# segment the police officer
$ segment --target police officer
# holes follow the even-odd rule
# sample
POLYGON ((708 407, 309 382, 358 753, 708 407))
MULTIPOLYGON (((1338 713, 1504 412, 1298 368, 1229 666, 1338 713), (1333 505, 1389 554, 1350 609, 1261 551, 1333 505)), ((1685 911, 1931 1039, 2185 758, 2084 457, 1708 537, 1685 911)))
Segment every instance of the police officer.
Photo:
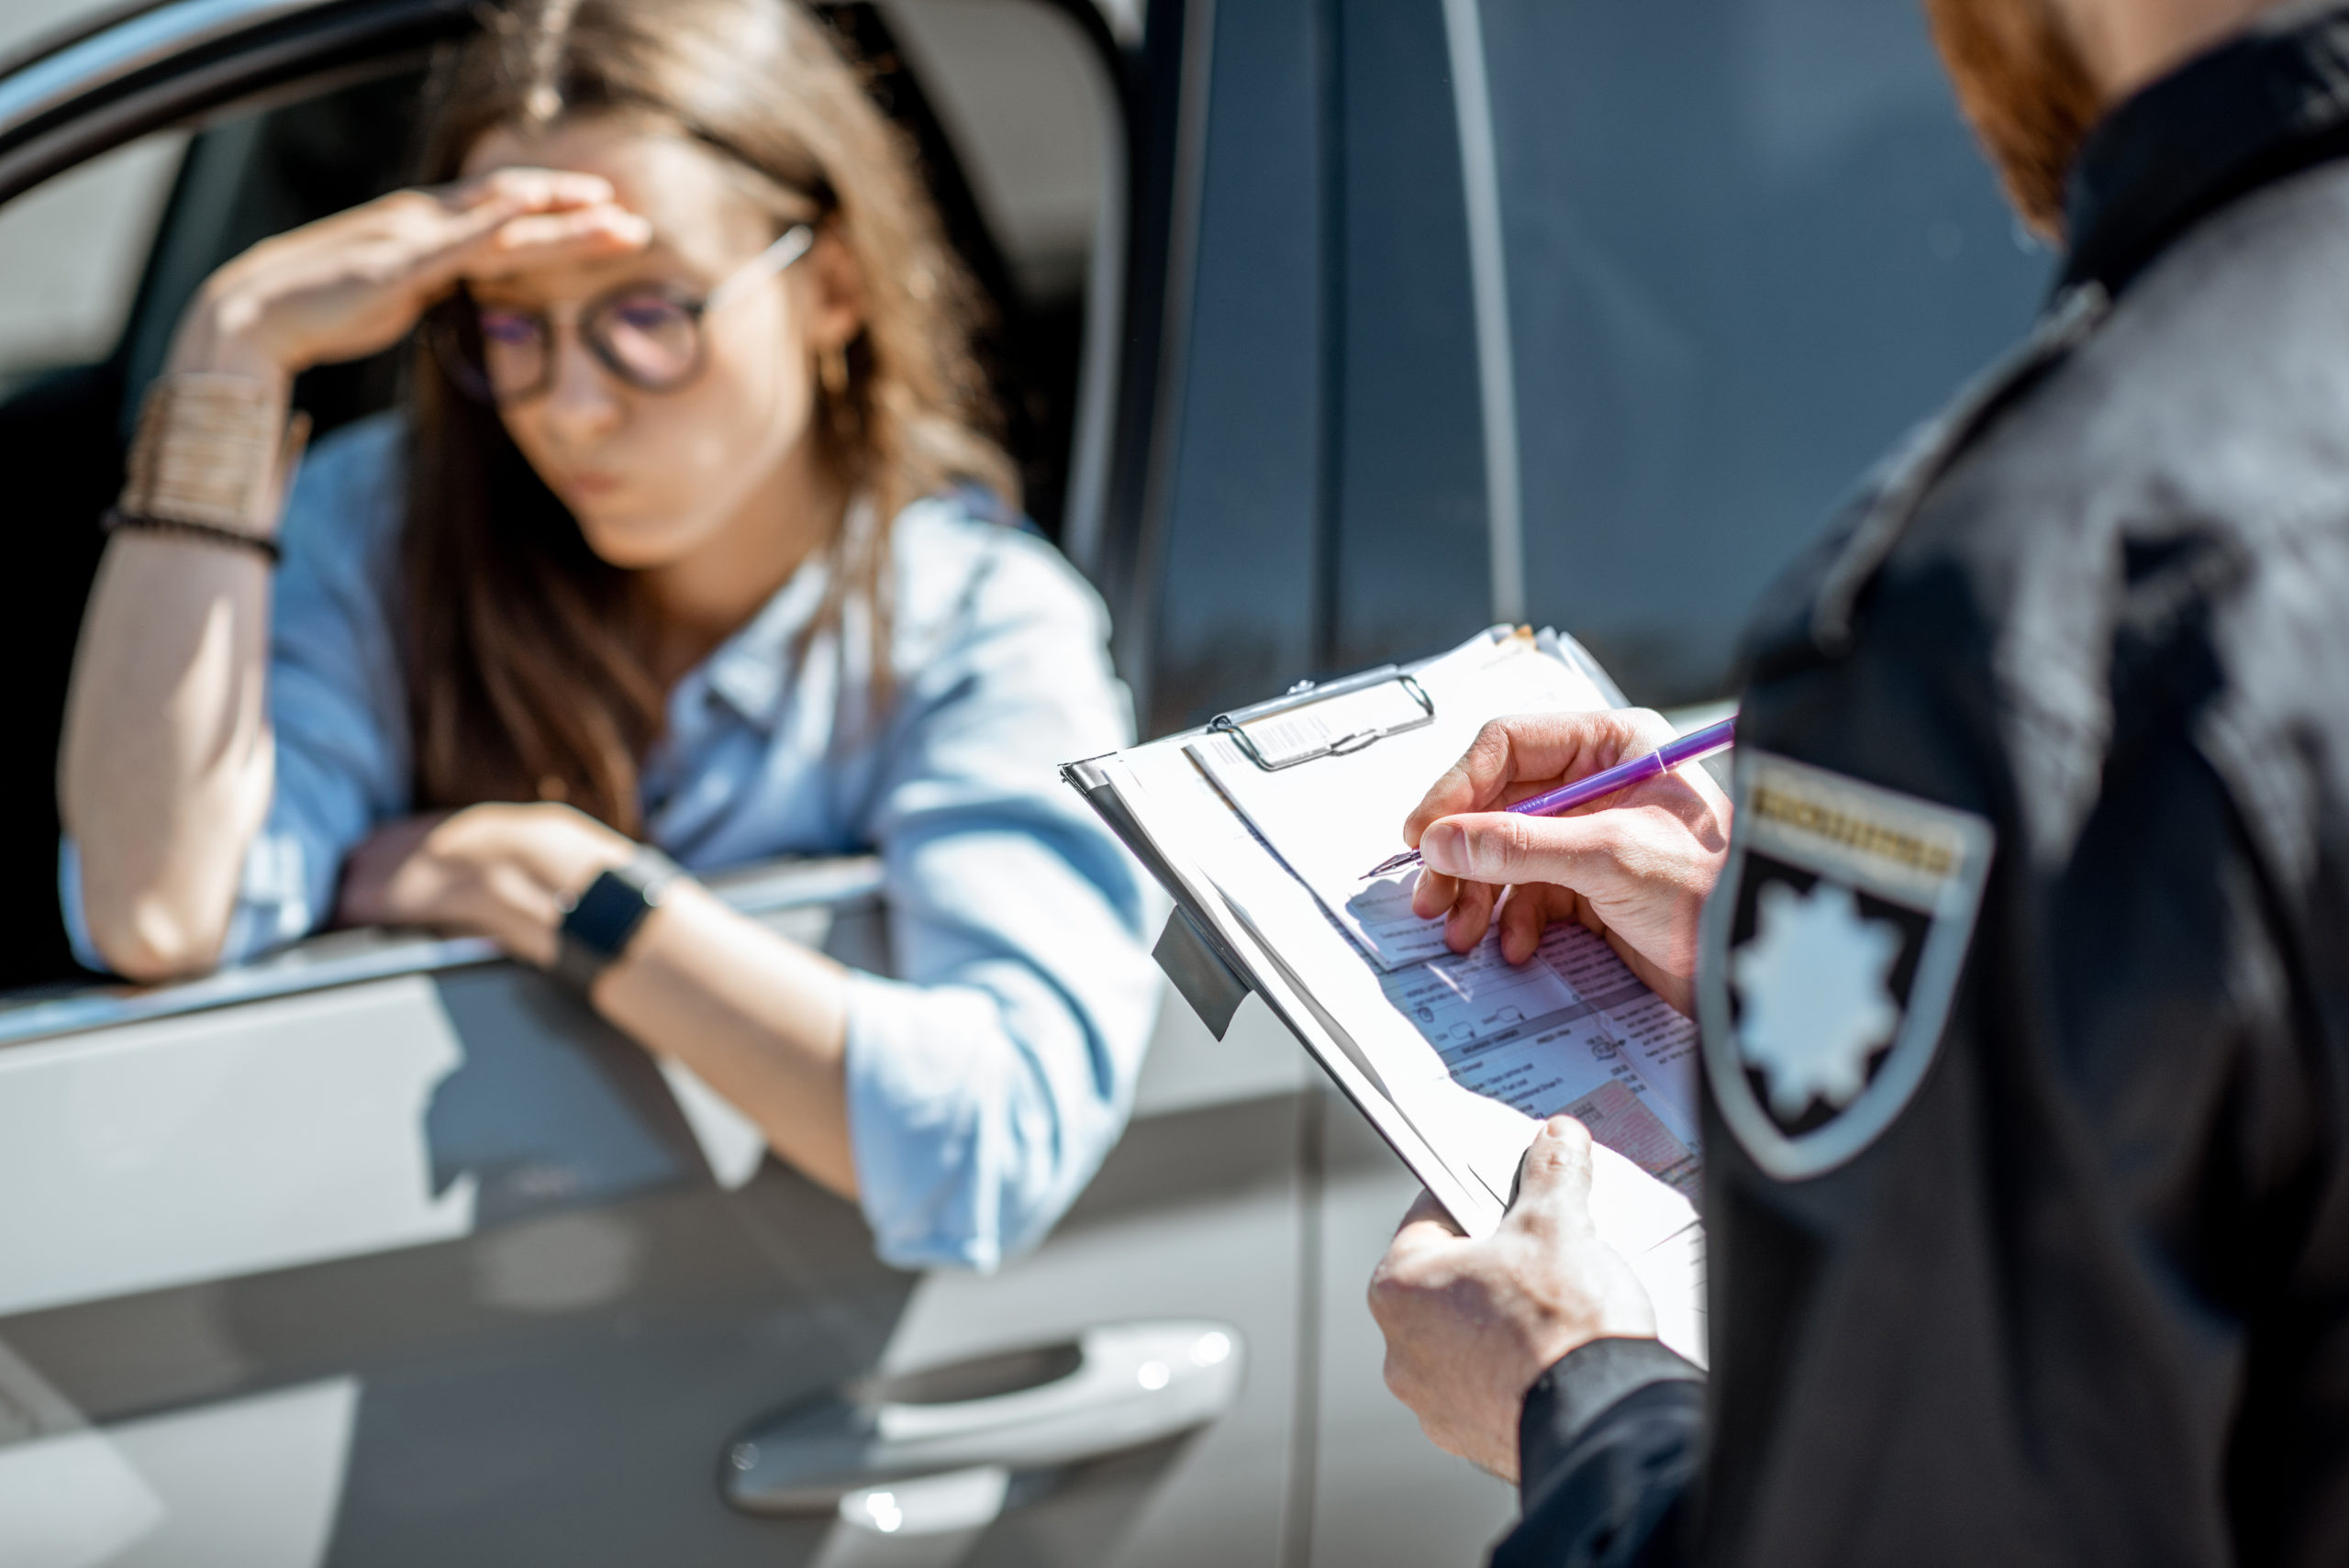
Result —
POLYGON ((1456 943, 1499 919, 1517 951, 1542 918, 1586 919, 1704 1026, 1710 1380, 1656 1343, 1644 1296, 1588 1224, 1588 1139, 1562 1120, 1537 1139, 1501 1232, 1467 1241, 1423 1199, 1372 1283, 1393 1385, 1439 1442, 1520 1481, 1525 1516, 1495 1562, 2349 1564, 2349 5, 2211 0, 1930 0, 1960 96, 2026 218, 2067 241, 2062 281, 2037 331, 1888 464, 1823 545, 1776 590, 1749 641, 1733 813, 1699 781, 1673 780, 1602 812, 1546 821, 1489 814, 1493 804, 1653 742, 1633 717, 1511 721, 1489 730, 1408 825, 1427 856, 1421 911, 1449 910, 1456 943))

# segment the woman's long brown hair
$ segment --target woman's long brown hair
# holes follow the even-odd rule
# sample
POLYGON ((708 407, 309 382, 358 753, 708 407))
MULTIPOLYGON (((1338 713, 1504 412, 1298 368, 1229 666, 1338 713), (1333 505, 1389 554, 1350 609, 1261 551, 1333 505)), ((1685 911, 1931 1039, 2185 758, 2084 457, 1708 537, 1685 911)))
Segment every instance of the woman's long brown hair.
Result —
MULTIPOLYGON (((524 0, 445 58, 434 75, 423 180, 452 181, 479 139, 500 127, 538 133, 570 117, 614 117, 699 141, 749 177, 744 186, 771 196, 780 224, 812 206, 856 261, 865 325, 848 350, 845 389, 818 386, 813 433, 825 462, 885 520, 912 501, 962 483, 1017 502, 1013 467, 991 439, 987 392, 969 350, 974 291, 943 241, 906 139, 875 106, 821 26, 788 0, 524 0)), ((404 567, 417 805, 431 809, 496 800, 564 799, 628 833, 640 833, 639 768, 662 728, 664 693, 649 660, 651 640, 631 573, 604 562, 514 444, 495 410, 467 396, 430 351, 414 359, 404 567)), ((878 701, 888 693, 888 528, 872 527, 833 539, 829 594, 815 627, 840 627, 849 600, 867 605, 878 701)))

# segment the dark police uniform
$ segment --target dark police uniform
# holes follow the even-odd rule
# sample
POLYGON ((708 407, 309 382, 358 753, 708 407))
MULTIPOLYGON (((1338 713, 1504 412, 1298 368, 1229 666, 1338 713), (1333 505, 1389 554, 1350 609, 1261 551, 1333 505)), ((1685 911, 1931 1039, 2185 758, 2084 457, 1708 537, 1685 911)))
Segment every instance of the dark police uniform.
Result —
POLYGON ((2120 106, 2085 147, 2071 195, 2069 265, 2040 329, 1886 469, 1826 543, 1776 591, 1749 645, 1732 857, 1708 914, 1703 980, 1713 1349, 1710 1385, 1653 1341, 1603 1340, 1567 1356, 1529 1395, 1520 1432, 1526 1517, 1495 1562, 2349 1564, 2349 8, 2299 6, 2120 106))

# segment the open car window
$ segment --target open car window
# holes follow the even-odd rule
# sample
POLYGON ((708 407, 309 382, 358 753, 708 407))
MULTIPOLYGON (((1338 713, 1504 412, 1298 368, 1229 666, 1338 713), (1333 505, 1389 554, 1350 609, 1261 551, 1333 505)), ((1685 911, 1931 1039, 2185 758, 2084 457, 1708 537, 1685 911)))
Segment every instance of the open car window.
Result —
MULTIPOLYGON (((413 21, 380 45, 261 82, 134 139, 107 144, 94 130, 86 157, 0 206, 0 464, 22 477, 11 500, 31 589, 0 631, 0 654, 15 679, 0 695, 0 718, 31 757, 53 759, 79 617, 100 550, 95 523, 120 485, 122 456, 145 388, 161 367, 184 306, 212 270, 261 239, 395 189, 411 178, 431 41, 413 21)), ((873 94, 913 143, 949 236, 985 296, 980 351, 1004 415, 1004 438, 1021 471, 1027 512, 1055 539, 1097 529, 1117 373, 1123 272, 1123 112, 1110 64, 1076 17, 1042 0, 885 0, 818 7, 866 70, 873 94)), ((0 989, 83 978, 69 958, 56 908, 57 821, 51 769, 44 764, 0 779, 0 891, 21 913, 17 941, 0 946, 0 989)), ((403 346, 358 363, 318 367, 298 379, 295 397, 318 436, 394 404, 408 351, 403 346)), ((472 14, 416 7, 443 37, 472 14)))

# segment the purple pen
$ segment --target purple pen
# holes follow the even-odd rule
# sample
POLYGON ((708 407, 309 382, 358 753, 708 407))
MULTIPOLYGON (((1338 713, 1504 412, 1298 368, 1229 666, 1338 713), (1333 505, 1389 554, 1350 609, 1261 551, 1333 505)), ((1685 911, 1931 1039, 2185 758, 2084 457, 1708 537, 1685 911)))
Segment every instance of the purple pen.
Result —
MULTIPOLYGON (((1528 815, 1557 815, 1657 776, 1686 762, 1698 761, 1733 745, 1735 720, 1734 717, 1669 740, 1658 750, 1504 808, 1508 812, 1528 815)), ((1419 851, 1412 850, 1393 856, 1364 874, 1364 879, 1386 875, 1421 862, 1419 851)))

